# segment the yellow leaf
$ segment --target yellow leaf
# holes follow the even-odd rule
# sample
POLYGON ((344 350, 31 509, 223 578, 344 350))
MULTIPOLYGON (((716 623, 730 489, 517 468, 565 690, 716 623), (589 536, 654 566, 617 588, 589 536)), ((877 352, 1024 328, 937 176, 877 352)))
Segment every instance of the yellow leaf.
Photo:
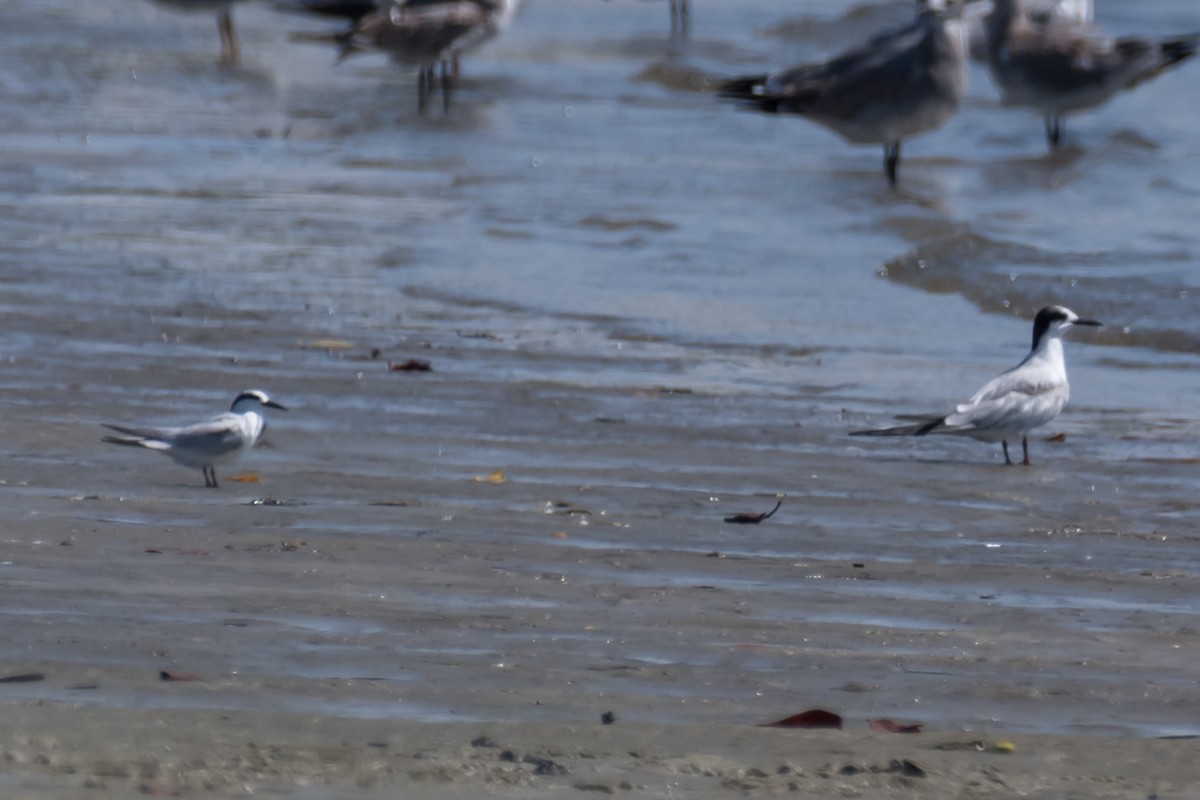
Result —
POLYGON ((552 533, 552 537, 556 539, 566 539, 569 535, 564 531, 556 531, 552 533))
POLYGON ((314 349, 335 350, 348 350, 354 347, 353 343, 345 340, 333 339, 317 339, 303 344, 300 346, 314 349))
POLYGON ((507 479, 505 473, 501 470, 496 470, 485 477, 475 476, 471 479, 476 482, 486 482, 496 484, 501 484, 505 483, 507 479))
POLYGON ((1010 753, 1015 752, 1016 748, 1015 744, 1009 741, 998 741, 993 744, 993 749, 997 752, 1010 753))

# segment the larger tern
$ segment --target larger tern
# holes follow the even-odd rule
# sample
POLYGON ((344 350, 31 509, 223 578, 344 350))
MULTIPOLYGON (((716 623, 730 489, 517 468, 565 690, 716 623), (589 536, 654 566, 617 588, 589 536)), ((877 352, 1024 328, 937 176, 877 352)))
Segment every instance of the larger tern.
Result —
POLYGON ((911 424, 879 429, 853 431, 850 435, 871 436, 922 436, 932 434, 960 435, 986 442, 1002 442, 1006 464, 1012 464, 1007 441, 1021 437, 1025 465, 1030 465, 1027 435, 1030 431, 1048 423, 1059 415, 1070 397, 1061 337, 1075 326, 1100 326, 1100 322, 1081 318, 1068 308, 1055 305, 1041 309, 1034 320, 1032 350, 1016 367, 1002 373, 984 386, 966 402, 957 406, 952 413, 910 417, 918 421, 911 424))
POLYGON ((263 407, 286 410, 284 406, 270 399, 264 391, 248 390, 239 394, 232 403, 229 411, 188 426, 172 428, 136 428, 113 424, 103 425, 122 435, 102 437, 102 441, 113 444, 142 447, 160 452, 185 466, 202 469, 207 487, 218 488, 215 465, 230 462, 239 458, 256 444, 265 429, 265 421, 261 411, 263 407))
POLYGON ((966 34, 959 0, 952 0, 945 6, 932 2, 923 3, 915 20, 903 28, 880 35, 827 61, 802 65, 767 74, 732 79, 719 87, 720 96, 742 101, 762 111, 799 114, 829 128, 854 144, 883 144, 887 180, 894 187, 902 140, 940 127, 955 113, 967 89, 966 34))

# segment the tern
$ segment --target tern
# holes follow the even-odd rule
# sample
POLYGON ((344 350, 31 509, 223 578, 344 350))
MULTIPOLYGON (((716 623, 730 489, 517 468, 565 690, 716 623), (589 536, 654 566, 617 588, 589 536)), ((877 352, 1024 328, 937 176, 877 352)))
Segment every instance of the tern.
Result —
POLYGON ((1017 366, 1000 374, 949 414, 935 414, 901 418, 917 420, 911 424, 885 428, 854 431, 849 435, 864 436, 923 436, 931 434, 959 435, 987 442, 1002 442, 1006 464, 1012 465, 1007 442, 1020 436, 1024 455, 1022 464, 1030 465, 1027 435, 1030 431, 1048 423, 1059 415, 1069 399, 1069 387, 1065 365, 1062 338, 1074 326, 1101 326, 1100 322, 1081 318, 1071 310, 1055 305, 1041 309, 1034 320, 1032 350, 1017 366))
POLYGON ((902 140, 940 127, 956 112, 967 88, 967 44, 961 4, 953 0, 945 7, 931 2, 923 4, 915 20, 903 28, 882 34, 831 59, 784 69, 775 73, 737 78, 724 83, 718 90, 722 97, 742 101, 760 111, 796 113, 827 127, 854 144, 883 144, 888 185, 895 187, 902 140))
POLYGON ((1027 16, 1022 0, 994 0, 994 9, 985 22, 987 52, 989 69, 1006 105, 1029 107, 1043 115, 1049 147, 1056 150, 1062 134, 1062 115, 1102 105, 1120 91, 1130 89, 1194 55, 1200 42, 1200 34, 1162 38, 1130 37, 1113 38, 1102 35, 1088 25, 1070 20, 1052 20, 1045 24, 1036 24, 1027 16))
POLYGON ((229 411, 189 426, 170 428, 137 428, 107 423, 103 426, 122 434, 118 436, 104 436, 101 441, 120 445, 141 447, 161 452, 184 466, 203 469, 206 488, 218 488, 215 465, 234 461, 255 445, 265 429, 265 421, 261 411, 263 407, 287 410, 284 406, 270 399, 264 391, 248 390, 239 394, 232 403, 229 411))
POLYGON ((218 28, 221 40, 221 63, 231 67, 240 61, 240 52, 232 15, 232 6, 241 0, 153 0, 164 6, 187 11, 217 11, 218 28))

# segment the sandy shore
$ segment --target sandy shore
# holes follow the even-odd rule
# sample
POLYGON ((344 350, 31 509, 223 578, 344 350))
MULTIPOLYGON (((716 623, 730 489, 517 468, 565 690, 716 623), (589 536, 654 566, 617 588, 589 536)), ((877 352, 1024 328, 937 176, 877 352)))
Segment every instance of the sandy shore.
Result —
MULTIPOLYGON (((660 3, 540 2, 527 40, 496 42, 509 62, 467 72, 463 105, 446 118, 413 119, 411 87, 382 62, 334 67, 332 54, 290 41, 291 29, 262 3, 239 6, 249 66, 234 73, 216 68, 213 24, 129 0, 23 0, 24 24, 0 30, 13 73, 1 105, 8 158, 0 174, 0 676, 37 676, 0 684, 0 798, 112 798, 139 796, 347 798, 628 795, 1195 800, 1200 794, 1196 741, 1197 717, 1195 422, 1145 396, 1149 381, 1193 398, 1191 362, 1150 366, 1132 348, 1080 375, 1078 404, 1033 442, 1035 468, 1002 468, 999 448, 949 440, 865 442, 846 433, 966 392, 1020 356, 1029 328, 933 292, 914 292, 874 277, 885 261, 962 221, 883 191, 876 154, 834 151, 842 170, 782 171, 778 205, 728 151, 745 119, 698 96, 629 82, 665 49, 661 27, 629 30, 627 11, 667 22, 660 3), (174 424, 220 411, 243 388, 263 388, 291 410, 269 416, 268 444, 220 473, 221 489, 159 455, 101 444, 102 422, 174 424), (816 706, 842 714, 844 731, 772 730, 758 725, 816 706), (919 735, 869 731, 877 718, 925 726, 919 735), (761 525, 729 525, 725 517, 770 510, 781 509, 761 525), (413 357, 430 362, 430 373, 388 370, 413 357), (595 132, 558 146, 569 122, 595 132)), ((957 159, 916 158, 909 175, 960 175, 957 159)), ((1011 297, 1007 267, 992 304, 1011 297)))
POLYGON ((808 797, 933 798, 1191 798, 1200 790, 1193 760, 1195 742, 1094 739, 1064 736, 1020 736, 1004 739, 969 733, 902 735, 848 731, 788 731, 729 725, 697 726, 581 723, 569 724, 435 723, 401 725, 255 712, 166 712, 153 715, 35 705, 8 706, 0 754, 7 764, 2 784, 6 796, 56 798, 150 796, 283 796, 305 798, 462 797, 577 797, 581 796, 708 797, 784 795, 808 797))
MULTIPOLYGON (((801 389, 795 398, 713 390, 673 372, 655 342, 622 341, 619 370, 578 342, 593 334, 576 325, 568 344, 478 307, 411 303, 403 335, 370 320, 333 327, 319 310, 179 306, 153 325, 204 352, 184 359, 175 347, 125 348, 144 311, 108 302, 82 306, 67 334, 46 313, 19 320, 30 343, 7 363, 9 409, 0 425, 6 451, 0 675, 42 673, 43 681, 1 684, 3 784, 17 797, 244 796, 346 797, 624 794, 666 797, 793 793, 815 797, 1190 798, 1200 790, 1190 742, 1154 738, 1194 733, 1194 670, 1187 517, 1175 518, 1177 467, 1147 465, 1156 487, 1136 497, 1094 491, 1126 466, 1076 458, 1070 445, 1039 444, 1051 466, 1019 471, 973 461, 862 453, 847 437, 835 398, 801 389), (156 455, 101 445, 100 421, 161 419, 165 397, 179 415, 197 415, 225 397, 207 387, 263 385, 293 409, 271 417, 270 441, 208 491, 198 475, 156 455), (756 725, 811 707, 832 708, 848 720, 844 732, 765 730, 756 725), (884 717, 926 726, 916 736, 868 732, 867 720, 884 717), (725 515, 768 510, 781 492, 784 507, 761 526, 726 525, 725 515), (387 358, 428 358, 432 373, 389 372, 387 358), (609 370, 609 386, 582 385, 589 366, 609 370), (47 376, 71 375, 71 385, 47 395, 47 376), (79 359, 79 342, 103 349, 103 357, 79 359)), ((37 308, 36 281, 5 286, 8 305, 37 308)), ((103 296, 109 284, 74 277, 77 290, 103 296)), ((126 276, 128 291, 148 290, 155 276, 126 276)))

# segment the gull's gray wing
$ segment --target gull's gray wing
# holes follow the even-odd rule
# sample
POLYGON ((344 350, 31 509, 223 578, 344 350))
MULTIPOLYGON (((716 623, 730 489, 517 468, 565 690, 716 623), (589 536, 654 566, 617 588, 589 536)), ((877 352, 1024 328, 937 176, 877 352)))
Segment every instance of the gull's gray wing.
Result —
MULTIPOLYGON (((779 99, 784 110, 801 111, 816 97, 834 88, 844 90, 848 87, 876 80, 901 77, 889 64, 916 48, 928 31, 928 22, 922 18, 918 18, 903 28, 879 34, 866 42, 826 61, 797 66, 769 75, 761 91, 762 95, 779 99)), ((880 89, 876 86, 873 96, 878 99, 880 89)))
POLYGON ((1086 27, 1065 22, 1015 31, 1010 39, 1004 59, 1005 83, 1019 95, 1024 87, 1037 87, 1040 92, 1064 96, 1097 93, 1103 95, 1130 88, 1153 77, 1169 66, 1194 54, 1198 43, 1195 36, 1161 40, 1139 37, 1114 38, 1098 36, 1086 27))
POLYGON ((389 52, 393 57, 414 65, 434 60, 466 33, 486 22, 486 14, 479 5, 469 0, 436 4, 408 6, 392 6, 363 17, 356 28, 344 41, 342 58, 361 48, 374 47, 389 52))

